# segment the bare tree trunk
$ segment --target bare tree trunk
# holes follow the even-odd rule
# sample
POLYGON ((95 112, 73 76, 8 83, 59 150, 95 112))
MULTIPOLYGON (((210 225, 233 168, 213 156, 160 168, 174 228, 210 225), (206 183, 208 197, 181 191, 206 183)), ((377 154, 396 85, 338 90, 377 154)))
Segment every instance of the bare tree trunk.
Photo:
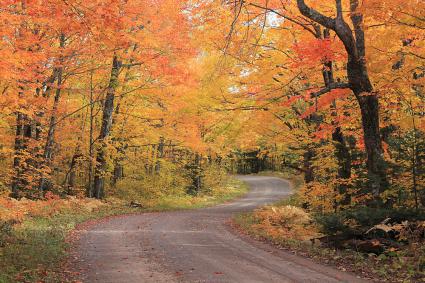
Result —
POLYGON ((93 194, 94 198, 100 199, 104 197, 105 174, 107 169, 107 162, 106 157, 107 151, 106 146, 106 140, 110 133, 112 122, 113 115, 114 111, 114 104, 115 94, 118 84, 118 80, 119 72, 121 68, 122 64, 118 59, 117 55, 114 55, 110 79, 107 92, 105 99, 103 110, 102 124, 98 140, 99 142, 99 146, 97 152, 95 171, 93 194))

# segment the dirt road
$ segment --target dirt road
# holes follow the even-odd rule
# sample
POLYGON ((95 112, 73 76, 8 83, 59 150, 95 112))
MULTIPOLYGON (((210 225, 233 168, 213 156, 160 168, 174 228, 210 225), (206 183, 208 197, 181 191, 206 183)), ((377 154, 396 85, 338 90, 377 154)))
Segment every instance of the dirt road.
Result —
POLYGON ((276 201, 289 195, 291 191, 289 183, 279 178, 255 176, 244 176, 240 178, 249 184, 251 190, 245 197, 233 202, 209 208, 188 211, 144 214, 112 218, 96 225, 82 234, 76 251, 80 258, 78 264, 82 269, 81 281, 86 282, 123 282, 127 283, 140 282, 305 282, 362 282, 350 274, 341 272, 329 267, 316 264, 311 261, 274 248, 264 244, 244 240, 231 232, 225 222, 234 213, 253 209, 258 206, 276 201))

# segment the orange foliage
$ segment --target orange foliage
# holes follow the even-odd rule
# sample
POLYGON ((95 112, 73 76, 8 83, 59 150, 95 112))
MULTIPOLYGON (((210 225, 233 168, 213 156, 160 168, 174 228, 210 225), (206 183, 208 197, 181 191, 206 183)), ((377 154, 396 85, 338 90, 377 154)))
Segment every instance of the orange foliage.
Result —
POLYGON ((11 221, 9 220, 20 222, 29 217, 49 217, 68 210, 85 210, 90 211, 106 204, 98 200, 86 199, 78 199, 74 197, 69 197, 65 199, 61 199, 57 196, 49 193, 46 196, 46 200, 34 200, 24 199, 18 200, 6 197, 0 197, 0 221, 11 221))

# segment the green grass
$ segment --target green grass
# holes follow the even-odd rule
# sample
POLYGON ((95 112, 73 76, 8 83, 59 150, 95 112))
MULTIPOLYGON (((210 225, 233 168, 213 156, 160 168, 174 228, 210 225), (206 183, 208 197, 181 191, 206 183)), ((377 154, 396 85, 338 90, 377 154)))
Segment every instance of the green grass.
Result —
POLYGON ((213 195, 196 196, 192 196, 170 197, 157 201, 154 206, 153 206, 147 210, 152 211, 161 211, 176 210, 193 209, 206 207, 215 205, 229 201, 240 197, 244 195, 248 190, 247 185, 243 182, 237 179, 231 178, 225 187, 220 189, 216 189, 213 195))
POLYGON ((69 232, 74 229, 76 225, 85 221, 112 215, 134 212, 134 209, 123 207, 116 207, 104 206, 92 212, 86 210, 82 211, 64 210, 59 214, 49 217, 36 217, 28 218, 18 225, 14 226, 4 247, 0 247, 0 282, 62 282, 61 263, 65 257, 68 245, 65 240, 69 232))
POLYGON ((62 264, 66 258, 69 245, 66 241, 67 236, 79 223, 108 216, 130 213, 136 213, 152 211, 163 211, 200 208, 217 204, 239 197, 247 192, 246 184, 232 178, 225 188, 216 190, 214 196, 184 197, 169 198, 157 202, 154 206, 147 208, 133 208, 116 205, 105 205, 91 212, 87 211, 64 210, 59 214, 49 217, 36 217, 28 218, 21 224, 14 226, 12 230, 3 232, 2 239, 7 239, 0 249, 0 283, 19 282, 63 282, 65 278, 62 264))

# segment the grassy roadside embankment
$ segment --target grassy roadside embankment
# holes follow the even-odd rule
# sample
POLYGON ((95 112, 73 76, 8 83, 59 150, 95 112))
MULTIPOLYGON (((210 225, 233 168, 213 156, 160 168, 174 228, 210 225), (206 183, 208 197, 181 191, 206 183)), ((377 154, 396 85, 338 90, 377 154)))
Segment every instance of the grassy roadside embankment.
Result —
POLYGON ((91 220, 101 219, 105 217, 130 213, 137 213, 200 208, 225 202, 241 196, 246 193, 247 188, 241 181, 231 178, 222 189, 216 189, 212 195, 170 197, 149 203, 144 208, 132 208, 127 203, 116 201, 102 202, 95 200, 80 200, 73 198, 68 200, 58 199, 52 199, 42 202, 25 200, 20 202, 13 200, 0 202, 0 213, 4 216, 9 212, 9 219, 0 221, 0 283, 19 282, 64 282, 67 273, 63 264, 67 256, 67 250, 70 245, 67 240, 70 234, 78 224, 91 220))
MULTIPOLYGON (((327 234, 326 230, 332 227, 331 223, 324 229, 321 216, 309 213, 302 209, 302 203, 296 191, 303 185, 302 180, 280 173, 266 172, 259 174, 283 178, 291 181, 294 189, 294 194, 287 199, 278 202, 273 205, 260 208, 252 212, 239 214, 234 217, 232 223, 235 229, 258 240, 269 243, 295 254, 310 258, 319 263, 334 266, 343 271, 351 271, 360 277, 378 282, 425 282, 425 274, 423 268, 425 264, 425 247, 415 243, 411 244, 406 242, 398 243, 394 241, 398 248, 389 247, 378 253, 361 251, 348 245, 337 248, 322 241, 327 238, 338 237, 338 234, 327 234), (321 241, 316 240, 321 237, 321 241)), ((353 244, 374 243, 374 238, 369 242, 352 239, 353 244)), ((376 243, 382 242, 387 239, 377 238, 376 243)), ((370 214, 367 218, 372 218, 370 214)))

